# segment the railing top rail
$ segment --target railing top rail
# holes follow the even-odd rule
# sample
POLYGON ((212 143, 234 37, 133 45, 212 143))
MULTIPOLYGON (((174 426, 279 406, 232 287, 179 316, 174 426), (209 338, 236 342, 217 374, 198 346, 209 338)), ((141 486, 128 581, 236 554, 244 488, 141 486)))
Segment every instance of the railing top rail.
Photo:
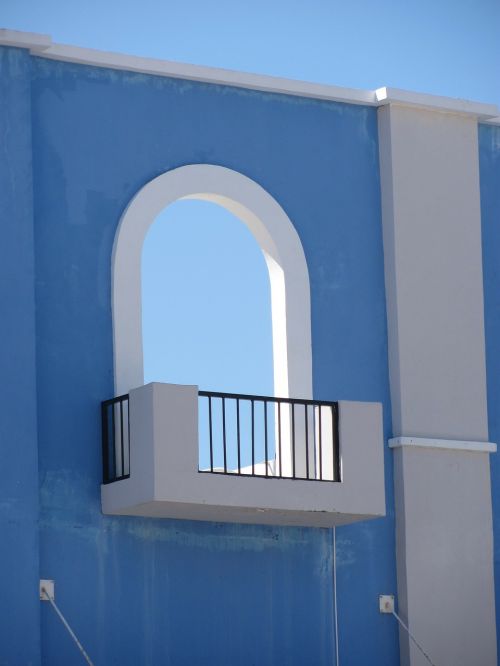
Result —
MULTIPOLYGON (((226 392, 199 390, 198 392, 199 396, 208 397, 248 400, 255 400, 281 403, 322 406, 330 406, 334 407, 338 405, 338 401, 329 401, 312 399, 298 398, 286 398, 282 397, 256 394, 242 394, 226 392)), ((123 394, 100 402, 104 406, 118 403, 129 398, 129 394, 123 394)))
POLYGON ((101 402, 102 406, 105 407, 109 405, 118 403, 126 400, 129 398, 129 394, 124 394, 119 396, 118 396, 105 400, 101 402))
POLYGON ((257 395, 222 392, 199 390, 198 395, 204 397, 209 397, 233 399, 248 400, 255 400, 281 403, 307 405, 336 407, 339 403, 336 401, 329 401, 308 399, 292 398, 286 398, 273 396, 257 395))

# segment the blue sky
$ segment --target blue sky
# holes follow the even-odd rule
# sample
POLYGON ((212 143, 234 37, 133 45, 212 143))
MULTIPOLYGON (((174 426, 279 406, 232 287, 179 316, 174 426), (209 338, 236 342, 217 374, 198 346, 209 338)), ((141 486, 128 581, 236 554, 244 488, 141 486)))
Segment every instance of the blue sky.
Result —
POLYGON ((143 249, 143 336, 146 382, 151 380, 196 384, 204 389, 267 395, 273 392, 272 367, 272 338, 269 279, 263 254, 247 227, 225 209, 206 201, 184 200, 170 205, 157 219, 148 232, 143 249))
POLYGON ((55 41, 161 58, 318 81, 351 87, 372 88, 388 85, 427 92, 500 103, 500 0, 343 0, 210 0, 143 0, 136 2, 120 0, 3 0, 0 4, 0 24, 17 29, 49 33, 55 41))
MULTIPOLYGON (((421 0, 414 2, 391 0, 210 0, 141 1, 113 0, 2 0, 0 4, 0 27, 51 34, 53 41, 133 54, 368 89, 391 86, 500 104, 500 0, 421 0)), ((146 379, 200 384, 202 388, 261 393, 272 393, 271 323, 269 309, 269 286, 263 256, 246 228, 226 211, 205 202, 178 201, 160 216, 148 235, 143 254, 145 365, 146 379)))

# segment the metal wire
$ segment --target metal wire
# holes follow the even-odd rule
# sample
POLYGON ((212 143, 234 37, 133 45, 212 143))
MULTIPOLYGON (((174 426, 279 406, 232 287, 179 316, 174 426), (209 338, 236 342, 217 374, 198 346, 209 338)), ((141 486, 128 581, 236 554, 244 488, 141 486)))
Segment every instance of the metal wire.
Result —
POLYGON ((392 613, 401 626, 402 626, 407 633, 410 638, 431 666, 436 666, 429 656, 420 645, 410 631, 408 627, 393 609, 392 613))
POLYGON ((75 634, 59 609, 55 603, 54 599, 49 595, 46 589, 42 586, 41 590, 54 609, 61 621, 76 644, 81 653, 87 662, 91 666, 95 666, 79 641, 75 634))
POLYGON ((340 666, 339 655, 339 647, 338 624, 338 616, 337 593, 337 578, 336 535, 336 527, 334 526, 332 531, 333 561, 333 583, 334 591, 333 589, 334 599, 334 614, 335 636, 335 650, 336 660, 335 662, 336 666, 340 666))

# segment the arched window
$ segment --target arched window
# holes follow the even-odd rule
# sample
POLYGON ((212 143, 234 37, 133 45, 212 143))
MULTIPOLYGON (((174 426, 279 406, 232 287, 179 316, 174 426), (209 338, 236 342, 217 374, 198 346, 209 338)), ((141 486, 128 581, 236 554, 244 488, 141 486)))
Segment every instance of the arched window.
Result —
POLYGON ((170 204, 181 199, 197 199, 213 202, 225 208, 242 221, 254 236, 264 255, 270 277, 273 341, 274 387, 276 396, 312 398, 312 373, 310 319, 310 293, 307 267, 301 243, 293 225, 279 204, 257 183, 237 172, 223 167, 211 165, 189 165, 162 174, 144 186, 125 210, 116 235, 113 253, 112 283, 115 384, 117 395, 144 384, 141 301, 141 262, 144 239, 149 228, 160 212, 170 204))

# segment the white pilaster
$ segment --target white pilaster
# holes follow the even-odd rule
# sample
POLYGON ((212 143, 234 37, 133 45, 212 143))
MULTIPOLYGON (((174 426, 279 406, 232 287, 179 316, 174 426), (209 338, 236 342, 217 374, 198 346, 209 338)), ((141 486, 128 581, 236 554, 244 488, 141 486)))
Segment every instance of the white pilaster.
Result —
MULTIPOLYGON (((379 108, 379 135, 391 393, 395 455, 395 483, 399 612, 433 659, 442 666, 490 665, 496 663, 496 647, 491 504, 487 415, 477 121, 473 116, 406 106, 403 100, 379 108)), ((421 666, 423 657, 401 632, 401 664, 421 666)))

